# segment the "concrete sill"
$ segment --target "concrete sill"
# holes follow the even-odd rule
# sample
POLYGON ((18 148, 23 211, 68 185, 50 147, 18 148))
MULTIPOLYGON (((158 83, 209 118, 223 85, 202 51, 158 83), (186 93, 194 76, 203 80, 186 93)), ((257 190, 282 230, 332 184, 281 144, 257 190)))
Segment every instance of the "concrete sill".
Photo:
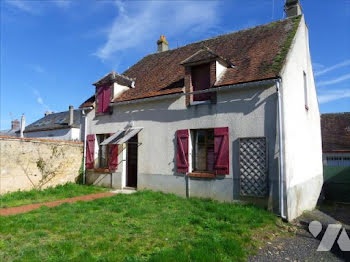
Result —
POLYGON ((216 176, 216 175, 212 173, 200 172, 191 172, 193 173, 189 173, 189 177, 200 178, 215 178, 216 176))
POLYGON ((207 101, 194 101, 190 102, 190 106, 194 106, 206 104, 211 104, 211 101, 209 100, 205 100, 207 101))

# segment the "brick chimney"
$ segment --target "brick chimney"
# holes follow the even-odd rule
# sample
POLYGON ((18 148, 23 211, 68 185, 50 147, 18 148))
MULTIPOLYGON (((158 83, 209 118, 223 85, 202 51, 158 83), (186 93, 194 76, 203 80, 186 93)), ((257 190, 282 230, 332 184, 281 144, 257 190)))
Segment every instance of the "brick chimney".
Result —
POLYGON ((71 126, 73 125, 74 121, 74 108, 71 104, 69 107, 69 120, 68 125, 71 126))
POLYGON ((287 16, 288 17, 300 15, 302 14, 302 9, 299 0, 286 0, 284 8, 284 10, 287 16))
POLYGON ((11 130, 19 130, 20 126, 20 121, 18 119, 14 119, 16 120, 11 121, 11 130))
POLYGON ((157 42, 157 47, 158 45, 157 51, 160 52, 167 51, 168 49, 168 43, 164 35, 161 35, 159 40, 157 42))

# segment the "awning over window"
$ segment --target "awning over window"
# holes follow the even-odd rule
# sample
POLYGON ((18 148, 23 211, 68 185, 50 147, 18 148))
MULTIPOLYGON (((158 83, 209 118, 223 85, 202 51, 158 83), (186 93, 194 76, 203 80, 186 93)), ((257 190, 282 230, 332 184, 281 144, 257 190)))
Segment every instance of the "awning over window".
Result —
POLYGON ((108 138, 104 140, 101 144, 101 145, 114 144, 121 144, 125 143, 134 136, 139 133, 142 129, 143 128, 132 128, 125 131, 126 130, 119 130, 114 134, 108 138))

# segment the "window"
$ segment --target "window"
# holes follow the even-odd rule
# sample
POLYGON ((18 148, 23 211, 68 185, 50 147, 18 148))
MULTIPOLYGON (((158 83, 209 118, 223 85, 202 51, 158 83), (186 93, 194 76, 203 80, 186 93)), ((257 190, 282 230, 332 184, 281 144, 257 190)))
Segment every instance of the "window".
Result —
POLYGON ((214 170, 215 159, 214 158, 214 129, 203 129, 199 130, 192 130, 193 138, 193 171, 198 171, 213 172, 214 170))
MULTIPOLYGON (((209 63, 207 64, 200 65, 191 67, 191 76, 193 91, 198 91, 208 89, 210 88, 210 65, 209 63)), ((205 101, 210 100, 211 94, 212 93, 205 93, 201 94, 197 94, 193 95, 193 101, 205 101)))
POLYGON ((96 135, 98 146, 98 156, 96 166, 98 168, 108 168, 110 154, 109 153, 109 145, 101 145, 101 143, 111 135, 108 134, 100 134, 96 135))
POLYGON ((308 93, 307 78, 305 71, 303 71, 303 75, 304 89, 304 95, 305 109, 307 110, 309 109, 308 98, 308 93))

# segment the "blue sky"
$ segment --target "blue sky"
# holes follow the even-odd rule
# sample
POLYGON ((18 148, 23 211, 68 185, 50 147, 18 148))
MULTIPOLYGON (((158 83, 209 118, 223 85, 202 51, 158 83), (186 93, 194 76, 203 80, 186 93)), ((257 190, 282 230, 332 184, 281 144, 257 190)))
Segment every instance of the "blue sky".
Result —
MULTIPOLYGON (((93 83, 111 70, 115 70, 121 73, 144 56, 156 51, 156 41, 162 33, 166 35, 171 49, 195 41, 284 18, 283 0, 207 1, 175 1, 171 2, 87 0, 1 0, 1 118, 0 129, 10 128, 11 119, 19 118, 24 112, 28 124, 42 117, 47 110, 58 112, 67 110, 70 103, 76 107, 94 92, 93 83)), ((318 1, 309 1, 303 0, 302 4, 307 23, 309 27, 311 53, 321 112, 339 112, 350 111, 350 0, 318 1)))

